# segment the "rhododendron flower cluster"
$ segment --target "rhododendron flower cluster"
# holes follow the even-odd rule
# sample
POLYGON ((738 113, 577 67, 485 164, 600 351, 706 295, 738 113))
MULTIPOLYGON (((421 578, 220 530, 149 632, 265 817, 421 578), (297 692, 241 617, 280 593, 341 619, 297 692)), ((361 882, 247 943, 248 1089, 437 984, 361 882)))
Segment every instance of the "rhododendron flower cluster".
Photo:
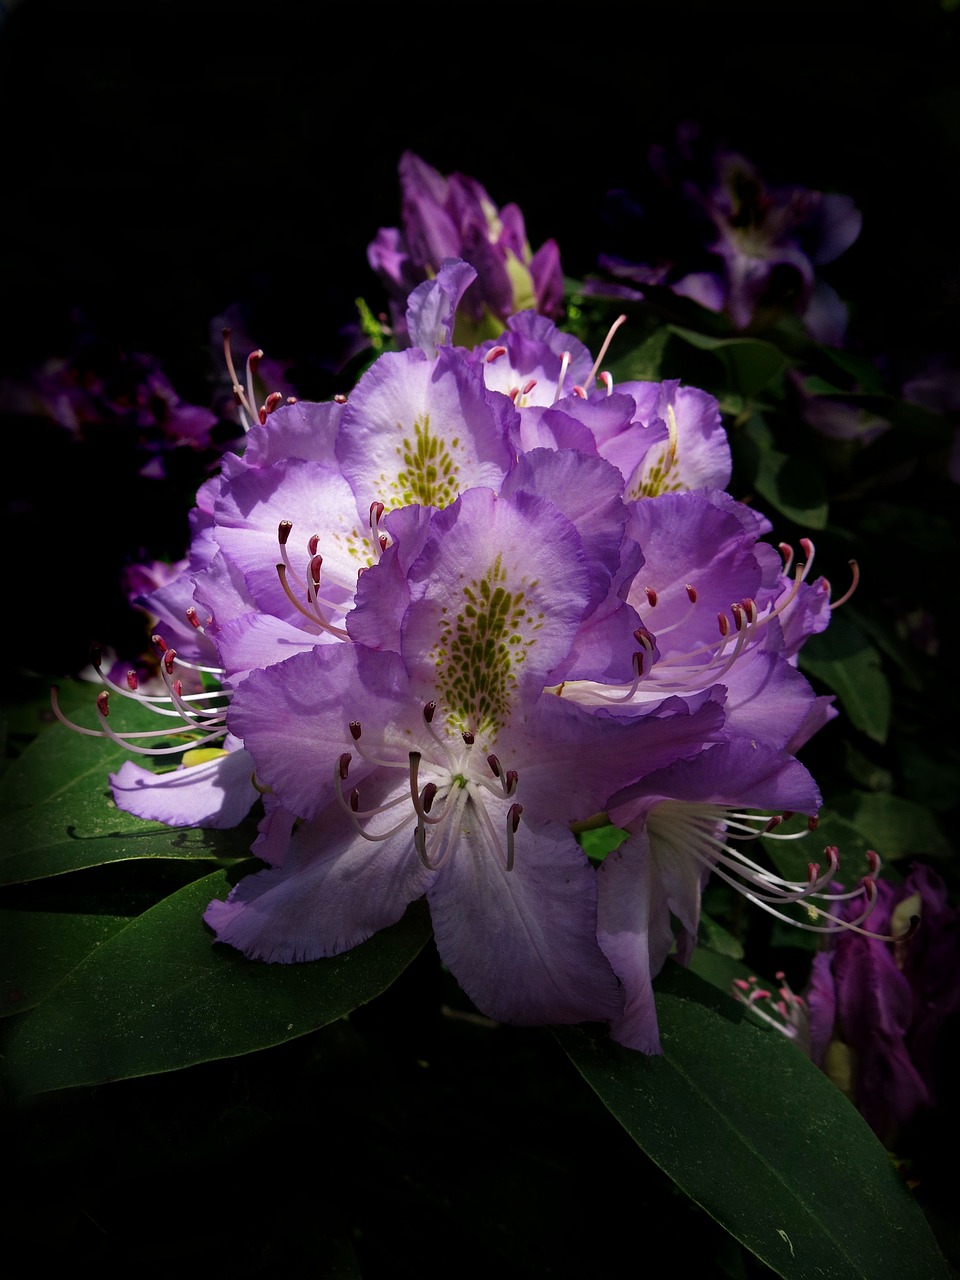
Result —
POLYGON ((877 892, 870 877, 851 896, 833 889, 834 851, 799 882, 784 882, 751 853, 785 810, 816 820, 821 796, 796 752, 834 713, 796 668, 799 648, 830 621, 830 585, 812 577, 813 546, 804 539, 801 559, 764 541, 770 523, 726 493, 731 459, 716 400, 675 381, 614 383, 584 346, 532 309, 513 316, 499 337, 469 348, 453 344, 455 316, 478 273, 462 260, 450 260, 411 293, 404 321, 411 345, 378 357, 349 393, 324 404, 252 398, 253 353, 246 390, 234 376, 248 437, 197 496, 189 561, 176 579, 141 600, 156 615, 164 697, 104 677, 99 732, 153 756, 157 748, 115 726, 113 694, 148 702, 192 735, 176 768, 158 774, 128 760, 111 779, 115 801, 129 812, 173 825, 233 826, 262 802, 255 853, 266 865, 205 911, 215 938, 259 961, 293 963, 342 953, 400 918, 414 899, 427 898, 440 957, 482 1013, 516 1024, 605 1022, 620 1043, 650 1053, 660 1049, 651 982, 673 949, 682 961, 696 942, 701 890, 711 873, 726 878, 760 906, 822 932, 863 925, 877 892), (597 867, 575 833, 609 819, 627 839, 597 867))

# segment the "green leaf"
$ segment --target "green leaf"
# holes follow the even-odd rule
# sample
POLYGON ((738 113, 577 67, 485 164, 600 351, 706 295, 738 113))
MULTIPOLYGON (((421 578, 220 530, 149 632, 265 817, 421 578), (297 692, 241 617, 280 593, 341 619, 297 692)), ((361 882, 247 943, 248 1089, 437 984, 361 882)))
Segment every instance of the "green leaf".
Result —
POLYGON ((723 363, 729 388, 747 400, 754 398, 758 393, 782 375, 792 361, 773 343, 750 338, 721 338, 671 325, 667 327, 672 334, 698 349, 712 352, 723 363))
POLYGON ((853 725, 873 740, 882 744, 886 742, 889 729, 891 709, 891 695, 888 682, 881 669, 879 653, 858 628, 841 616, 835 614, 827 630, 810 638, 799 654, 799 665, 804 672, 821 680, 838 695, 845 711, 853 725))
POLYGON ((159 823, 148 823, 120 810, 92 779, 84 779, 77 787, 43 804, 12 814, 0 822, 0 884, 24 883, 86 868, 135 859, 163 859, 215 861, 248 857, 252 836, 247 825, 226 831, 195 828, 172 828, 159 823))
POLYGON ((777 510, 802 527, 819 530, 826 528, 829 511, 825 488, 820 473, 804 459, 772 449, 760 453, 754 481, 757 492, 777 510))
POLYGON ((650 1057, 618 1046, 604 1036, 581 1028, 560 1029, 556 1035, 576 1067, 630 1136, 677 1185, 730 1233, 785 1280, 872 1280, 885 1275, 921 1276, 929 1280, 952 1275, 922 1213, 899 1178, 887 1153, 854 1107, 798 1049, 777 1032, 753 1025, 743 1008, 695 976, 671 962, 657 981, 657 1007, 664 1053, 650 1057))
MULTIPOLYGON (((848 823, 869 848, 875 849, 884 860, 895 860, 913 856, 928 858, 949 858, 952 853, 951 845, 933 816, 926 808, 908 799, 886 792, 853 791, 845 795, 831 798, 830 810, 848 823)), ((821 826, 817 835, 823 835, 821 826)))
MULTIPOLYGON (((123 747, 108 740, 80 735, 57 723, 42 731, 2 777, 0 789, 0 884, 23 883, 85 868, 133 859, 221 860, 248 856, 252 833, 245 827, 228 830, 172 828, 161 823, 145 822, 117 808, 109 792, 108 775, 131 757, 123 747)), ((156 727, 156 720, 141 707, 124 708, 124 727, 156 727)), ((89 710, 77 719, 90 719, 89 710)))
POLYGON ((616 383, 633 380, 644 381, 657 380, 661 378, 665 349, 671 335, 667 327, 657 327, 637 345, 629 349, 615 360, 608 361, 607 365, 616 383))
POLYGON ((123 917, 83 915, 72 913, 2 910, 0 914, 0 1016, 4 1017, 25 1012, 39 1004, 70 971, 105 941, 130 922, 123 917))
POLYGON ((288 1041, 329 1023, 378 995, 398 977, 431 937, 425 903, 414 904, 400 922, 339 957, 302 964, 281 965, 250 961, 230 947, 214 945, 201 916, 210 899, 225 896, 230 886, 224 873, 217 872, 185 887, 127 925, 95 949, 36 1008, 11 1023, 4 1064, 5 1082, 15 1096, 176 1070, 202 1062, 240 1055, 288 1041))

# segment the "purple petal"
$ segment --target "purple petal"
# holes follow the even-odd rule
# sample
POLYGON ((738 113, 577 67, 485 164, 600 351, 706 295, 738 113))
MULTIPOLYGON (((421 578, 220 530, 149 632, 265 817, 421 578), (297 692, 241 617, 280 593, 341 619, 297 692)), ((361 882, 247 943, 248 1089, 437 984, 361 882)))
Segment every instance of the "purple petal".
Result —
POLYGON ((477 830, 463 832, 459 845, 427 893, 439 952, 468 996, 483 1013, 500 1021, 525 1025, 609 1020, 620 1012, 620 997, 614 976, 596 941, 596 887, 594 873, 572 835, 558 827, 531 830, 521 822, 516 864, 507 872, 477 830))

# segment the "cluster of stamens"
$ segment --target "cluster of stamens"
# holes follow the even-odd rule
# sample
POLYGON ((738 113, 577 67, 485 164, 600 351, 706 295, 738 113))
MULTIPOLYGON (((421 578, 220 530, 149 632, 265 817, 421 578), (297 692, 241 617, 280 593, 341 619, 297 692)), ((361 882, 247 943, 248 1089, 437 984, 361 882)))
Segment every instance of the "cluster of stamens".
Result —
MULTIPOLYGON (((99 728, 95 729, 78 725, 66 716, 59 704, 59 689, 55 684, 51 690, 51 706, 58 720, 70 729, 83 735, 108 739, 136 754, 155 756, 177 756, 222 740, 226 734, 226 695, 223 690, 192 693, 185 693, 177 671, 208 674, 220 680, 224 674, 221 670, 185 661, 157 635, 151 637, 159 655, 159 673, 167 692, 163 694, 152 694, 142 690, 137 672, 129 670, 124 685, 112 681, 102 669, 102 651, 96 646, 91 655, 91 663, 103 687, 98 694, 95 703, 99 728), (111 694, 134 701, 158 716, 178 723, 154 730, 116 731, 109 722, 111 694), (181 738, 180 743, 164 746, 149 746, 146 742, 171 737, 181 738)), ((191 609, 192 623, 199 628, 196 611, 191 609)))
POLYGON ((731 988, 731 994, 741 1003, 747 1006, 756 1017, 797 1043, 800 1048, 809 1051, 809 1028, 806 1001, 792 990, 783 971, 778 971, 775 976, 780 985, 776 993, 760 985, 758 978, 752 974, 748 979, 734 979, 731 988))
MULTIPOLYGON (((661 654, 658 644, 663 638, 686 625, 698 601, 698 589, 690 582, 683 586, 689 604, 683 613, 668 625, 653 630, 644 623, 633 632, 639 647, 632 656, 634 672, 631 682, 617 686, 589 685, 590 695, 602 701, 628 703, 641 691, 641 683, 653 675, 655 686, 649 691, 660 697, 663 693, 693 693, 721 680, 747 650, 753 648, 765 629, 791 606, 810 573, 815 553, 813 543, 806 538, 800 540, 807 559, 793 566, 794 552, 787 544, 781 544, 780 549, 785 561, 784 575, 793 573, 788 592, 761 612, 753 598, 747 597, 731 603, 728 610, 717 613, 717 638, 686 651, 661 654)), ((831 603, 831 609, 839 607, 849 599, 858 585, 859 573, 857 562, 851 559, 852 585, 841 598, 831 603)), ((656 610, 661 594, 650 586, 643 588, 650 611, 656 610)), ((572 695, 577 684, 586 688, 586 681, 558 687, 572 695)), ((817 589, 829 592, 829 585, 824 578, 817 589)))
MULTIPOLYGON (((609 371, 600 371, 600 366, 608 350, 614 334, 627 319, 626 315, 620 315, 611 326, 600 349, 590 373, 584 383, 572 385, 569 393, 585 400, 594 381, 601 384, 609 397, 614 391, 614 380, 609 371)), ((512 402, 519 407, 525 407, 527 398, 537 385, 537 380, 532 378, 510 388, 507 393, 512 402)), ((563 397, 567 372, 572 361, 570 351, 564 351, 561 355, 561 366, 553 396, 553 404, 563 397)), ((484 363, 491 364, 508 353, 507 346, 499 344, 488 350, 484 357, 484 363)))
MULTIPOLYGON (((764 815, 746 812, 734 812, 714 804, 664 800, 655 806, 648 817, 648 830, 658 845, 675 851, 677 857, 688 856, 742 894, 747 900, 786 924, 817 934, 855 933, 867 938, 883 941, 903 941, 890 935, 875 933, 863 927, 875 908, 878 897, 876 881, 882 863, 873 849, 866 852, 868 871, 849 892, 833 885, 841 863, 836 845, 824 847, 825 866, 815 862, 808 863, 806 880, 788 880, 758 863, 736 846, 763 837, 779 840, 800 840, 816 829, 817 818, 810 818, 802 830, 786 833, 775 830, 793 814, 764 815), (835 911, 840 904, 856 900, 862 904, 850 920, 835 911), (803 918, 783 909, 798 906, 803 918)), ((906 936, 916 928, 916 922, 912 922, 906 936)))
POLYGON ((383 814, 412 805, 414 818, 414 847, 424 867, 435 872, 447 863, 460 841, 465 807, 470 804, 486 843, 493 850, 505 872, 512 871, 515 858, 515 837, 524 807, 515 801, 506 809, 502 842, 481 795, 485 791, 500 801, 512 800, 517 791, 518 773, 504 768, 496 755, 488 754, 485 761, 491 777, 484 776, 471 758, 477 745, 475 733, 464 731, 459 735, 463 745, 453 745, 438 733, 434 725, 437 706, 432 700, 423 707, 423 721, 429 735, 439 749, 444 764, 432 762, 438 779, 421 784, 422 751, 408 750, 405 760, 378 755, 362 743, 363 731, 359 721, 349 723, 349 731, 359 758, 375 768, 406 770, 409 786, 382 805, 362 808, 359 786, 346 790, 353 753, 343 752, 334 763, 334 783, 339 806, 350 817, 357 832, 372 843, 388 840, 410 826, 410 812, 386 830, 373 832, 367 824, 383 814))

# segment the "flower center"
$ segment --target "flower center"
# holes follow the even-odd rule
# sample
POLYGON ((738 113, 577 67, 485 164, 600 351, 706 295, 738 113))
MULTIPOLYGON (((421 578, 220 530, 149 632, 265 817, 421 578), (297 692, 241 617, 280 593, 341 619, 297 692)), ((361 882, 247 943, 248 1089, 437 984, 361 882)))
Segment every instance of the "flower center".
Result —
POLYGON ((361 723, 351 722, 350 731, 359 757, 375 767, 381 781, 385 770, 399 770, 406 774, 403 787, 391 789, 390 798, 378 805, 363 808, 359 786, 345 793, 353 753, 343 753, 334 764, 334 780, 339 805, 351 818, 359 834, 373 843, 388 840, 413 824, 413 845, 424 867, 435 872, 447 863, 464 837, 476 842, 496 857, 506 872, 514 868, 514 839, 523 809, 514 799, 518 782, 517 772, 504 769, 494 753, 484 757, 474 735, 466 730, 458 735, 441 736, 434 727, 437 703, 427 703, 423 710, 425 734, 418 750, 394 751, 385 742, 375 749, 364 744, 361 723), (401 811, 401 818, 384 826, 384 816, 401 811), (501 812, 498 818, 490 812, 498 806, 501 812))

